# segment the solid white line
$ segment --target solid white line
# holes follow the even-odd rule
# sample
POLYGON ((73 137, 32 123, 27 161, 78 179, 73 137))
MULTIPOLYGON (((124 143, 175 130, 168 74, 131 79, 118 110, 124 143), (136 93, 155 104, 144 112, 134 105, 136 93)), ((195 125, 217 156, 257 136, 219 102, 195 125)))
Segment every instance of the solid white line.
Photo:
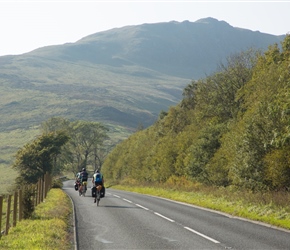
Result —
POLYGON ((138 204, 134 204, 137 206, 146 210, 150 210, 149 209, 138 204))
POLYGON ((220 243, 220 242, 207 236, 196 231, 188 227, 183 227, 186 229, 196 234, 209 240, 215 243, 220 243))
POLYGON ((128 200, 123 198, 124 201, 128 201, 126 202, 132 203, 132 201, 128 200))
POLYGON ((153 213, 171 222, 174 222, 174 220, 173 220, 158 213, 155 212, 153 213))

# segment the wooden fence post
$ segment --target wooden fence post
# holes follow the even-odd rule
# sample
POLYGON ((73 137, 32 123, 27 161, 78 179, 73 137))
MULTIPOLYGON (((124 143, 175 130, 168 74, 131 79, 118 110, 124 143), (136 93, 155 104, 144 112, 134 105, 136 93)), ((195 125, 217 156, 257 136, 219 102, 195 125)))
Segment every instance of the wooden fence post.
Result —
POLYGON ((43 186, 44 186, 43 190, 43 194, 44 200, 46 198, 47 184, 47 173, 45 173, 44 176, 44 181, 43 186))
POLYGON ((45 176, 44 181, 45 179, 45 197, 44 195, 45 199, 47 195, 49 190, 50 190, 51 186, 51 178, 49 173, 46 173, 45 176))
POLYGON ((1 234, 2 228, 2 217, 3 203, 3 198, 4 197, 0 196, 0 238, 2 236, 2 232, 1 234))
POLYGON ((22 195, 22 189, 20 189, 18 190, 19 204, 19 221, 21 221, 23 216, 23 202, 22 198, 23 200, 22 195))
POLYGON ((37 200, 36 204, 37 206, 40 202, 41 198, 41 180, 39 179, 37 183, 37 200))
POLYGON ((40 202, 43 202, 44 198, 43 200, 44 194, 44 182, 42 178, 40 180, 41 187, 40 185, 41 189, 40 190, 40 202))
POLYGON ((6 220, 6 224, 5 235, 7 235, 9 230, 10 217, 11 201, 11 195, 8 195, 7 204, 6 220))
POLYGON ((18 202, 18 194, 15 190, 14 194, 14 198, 13 209, 13 227, 15 227, 17 223, 17 218, 18 202))

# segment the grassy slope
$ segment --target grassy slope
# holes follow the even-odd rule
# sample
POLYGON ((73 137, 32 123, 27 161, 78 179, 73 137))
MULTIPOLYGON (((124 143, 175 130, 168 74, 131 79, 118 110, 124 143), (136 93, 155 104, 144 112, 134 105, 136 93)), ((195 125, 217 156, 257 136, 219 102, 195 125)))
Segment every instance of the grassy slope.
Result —
POLYGON ((52 189, 48 194, 47 198, 44 203, 39 204, 32 219, 28 220, 23 220, 16 225, 16 227, 10 229, 8 236, 3 236, 0 240, 0 249, 6 250, 11 249, 47 249, 64 250, 73 249, 73 233, 71 227, 71 220, 72 210, 71 201, 61 189, 52 189))
POLYGON ((4 97, 0 99, 1 116, 5 118, 0 121, 0 131, 6 131, 10 129, 25 128, 38 125, 43 121, 52 116, 64 116, 70 119, 97 120, 108 123, 112 122, 127 127, 135 128, 138 122, 142 122, 146 126, 152 123, 162 109, 167 110, 170 105, 173 105, 180 101, 183 88, 190 82, 190 80, 166 76, 143 68, 132 66, 114 67, 89 64, 73 63, 66 61, 56 61, 49 64, 45 64, 46 60, 32 57, 24 58, 23 62, 19 59, 4 68, 0 70, 0 73, 7 76, 7 79, 0 77, 0 93, 5 93, 4 97), (124 119, 120 118, 114 121, 114 116, 108 117, 107 113, 102 112, 103 107, 114 109, 123 112, 124 119), (140 120, 134 122, 127 119, 126 115, 131 115, 140 120), (144 76, 141 74, 147 71, 149 72, 144 76))
MULTIPOLYGON (((39 125, 54 115, 73 120, 85 120, 102 122, 110 128, 109 136, 116 142, 128 137, 141 124, 145 127, 153 123, 161 110, 167 110, 169 106, 176 104, 181 98, 181 93, 184 86, 189 83, 189 79, 184 79, 166 76, 150 70, 134 66, 115 67, 78 62, 71 62, 61 59, 57 60, 45 59, 36 55, 32 56, 24 54, 11 60, 0 69, 0 117, 0 177, 4 174, 6 169, 14 162, 13 156, 19 148, 33 139, 39 132, 39 125)), ((12 182, 14 178, 14 173, 8 177, 8 182, 12 182)))
POLYGON ((0 194, 5 194, 13 190, 14 181, 17 176, 17 172, 11 167, 15 159, 14 157, 18 149, 35 138, 39 134, 39 130, 36 128, 31 128, 27 130, 25 129, 20 129, 12 130, 5 132, 0 132, 0 153, 1 151, 0 160, 0 181, 1 185, 0 194))

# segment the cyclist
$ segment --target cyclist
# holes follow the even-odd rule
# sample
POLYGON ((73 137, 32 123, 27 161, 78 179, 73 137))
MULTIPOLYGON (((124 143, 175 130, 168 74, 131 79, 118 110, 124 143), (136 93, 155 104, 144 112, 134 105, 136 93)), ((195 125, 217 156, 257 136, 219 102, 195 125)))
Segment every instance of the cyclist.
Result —
POLYGON ((80 170, 76 175, 76 181, 79 181, 81 177, 81 174, 82 170, 80 170))
MULTIPOLYGON (((96 170, 94 175, 93 176, 92 182, 94 185, 95 191, 96 189, 95 196, 97 191, 98 190, 96 190, 98 186, 101 186, 103 189, 104 184, 104 180, 103 176, 100 172, 99 170, 96 170)), ((96 199, 93 201, 96 202, 96 199)), ((101 192, 101 189, 100 190, 101 192)))
POLYGON ((86 192, 87 188, 87 184, 86 186, 88 178, 88 174, 85 168, 82 168, 82 170, 80 174, 80 184, 81 182, 80 190, 81 194, 82 192, 83 187, 84 187, 86 192))
POLYGON ((75 189, 78 190, 80 188, 81 182, 80 183, 81 175, 81 171, 83 170, 81 170, 76 174, 75 183, 75 189), (76 187, 77 185, 77 189, 76 187))

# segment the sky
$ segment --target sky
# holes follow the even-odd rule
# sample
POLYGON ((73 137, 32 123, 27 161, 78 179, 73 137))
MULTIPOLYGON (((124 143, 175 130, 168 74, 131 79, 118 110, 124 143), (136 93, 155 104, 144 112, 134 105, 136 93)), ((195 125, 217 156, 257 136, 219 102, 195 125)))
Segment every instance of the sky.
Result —
POLYGON ((135 0, 127 1, 117 0, 113 1, 107 0, 80 0, 76 1, 66 0, 36 0, 32 1, 20 0, 0 0, 0 56, 22 54, 44 46, 76 42, 84 37, 98 32, 130 25, 138 25, 146 23, 154 23, 176 21, 181 22, 186 20, 194 22, 202 18, 212 17, 221 21, 225 21, 232 26, 274 35, 284 35, 290 32, 290 1, 264 1, 260 0, 256 1, 239 0, 221 1, 216 0, 210 1, 203 0, 199 1, 185 1, 145 0, 141 1, 135 0))

